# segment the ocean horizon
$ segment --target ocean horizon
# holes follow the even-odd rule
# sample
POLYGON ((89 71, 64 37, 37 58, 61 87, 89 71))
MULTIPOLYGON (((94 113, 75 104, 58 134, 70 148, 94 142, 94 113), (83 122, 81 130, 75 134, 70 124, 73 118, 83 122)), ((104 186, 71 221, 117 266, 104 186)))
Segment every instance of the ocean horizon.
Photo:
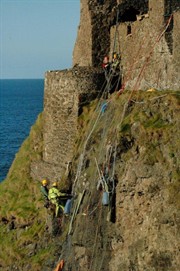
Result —
POLYGON ((35 122, 39 113, 43 111, 44 79, 0 79, 0 152, 1 156, 0 163, 0 182, 4 180, 13 161, 15 156, 23 142, 29 134, 31 127, 35 122))

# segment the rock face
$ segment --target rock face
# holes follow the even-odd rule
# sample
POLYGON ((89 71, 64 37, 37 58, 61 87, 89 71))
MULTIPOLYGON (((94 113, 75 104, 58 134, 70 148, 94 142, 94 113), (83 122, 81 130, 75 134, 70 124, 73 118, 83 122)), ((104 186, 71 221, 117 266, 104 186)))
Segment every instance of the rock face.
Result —
POLYGON ((123 271, 131 270, 140 271, 175 271, 180 269, 179 252, 179 238, 178 234, 180 223, 179 202, 179 154, 178 128, 180 124, 178 116, 179 112, 179 101, 169 94, 159 98, 158 92, 149 95, 145 93, 140 97, 141 103, 134 103, 128 106, 122 121, 123 103, 129 95, 123 95, 119 98, 111 99, 106 111, 99 121, 86 148, 80 175, 75 186, 75 190, 77 194, 85 189, 85 194, 71 232, 63 249, 62 256, 67 263, 65 270, 90 270, 123 271), (110 177, 116 177, 114 198, 112 203, 113 211, 110 216, 108 206, 102 206, 102 191, 97 190, 97 185, 99 178, 98 170, 94 158, 96 158, 99 168, 105 168, 110 177), (109 161, 107 157, 109 143, 111 147, 109 161))
POLYGON ((172 1, 164 0, 159 1, 153 0, 143 0, 139 1, 133 0, 107 1, 83 0, 81 3, 81 19, 77 39, 74 50, 74 63, 83 66, 92 65, 93 67, 100 66, 105 55, 111 56, 114 51, 121 55, 121 68, 123 83, 127 89, 147 89, 153 87, 157 89, 171 89, 178 90, 180 82, 180 52, 180 36, 179 32, 180 24, 179 0, 172 1))
MULTIPOLYGON (((178 169, 179 145, 177 128, 179 124, 178 114, 179 103, 169 96, 163 99, 155 97, 153 93, 146 96, 145 91, 139 103, 139 98, 131 103, 125 104, 129 98, 129 93, 124 95, 120 104, 114 100, 108 101, 109 107, 106 113, 101 116, 99 127, 91 134, 92 128, 87 128, 91 136, 90 140, 84 148, 80 166, 76 165, 79 172, 76 181, 73 185, 73 190, 77 195, 85 189, 85 194, 71 232, 61 250, 61 256, 66 262, 65 270, 72 270, 141 271, 175 271, 180 269, 180 265, 178 257, 179 241, 177 234, 179 223, 178 203, 176 189, 178 185, 178 169), (113 169, 116 179, 116 192, 112 201, 113 207, 113 213, 109 214, 108 207, 102 206, 102 192, 97 190, 98 173, 93 159, 98 157, 98 167, 102 166, 107 154, 107 146, 109 139, 113 147, 111 155, 115 155, 115 144, 117 148, 116 164, 113 169), (113 135, 118 138, 118 142, 113 140, 113 135), (120 117, 123 111, 125 116, 120 117), (173 140, 170 133, 174 135, 173 140)), ((77 119, 82 110, 82 106, 93 100, 101 91, 105 79, 100 66, 104 55, 111 54, 115 51, 121 55, 121 71, 120 75, 124 89, 129 89, 133 90, 154 88, 162 90, 179 89, 179 79, 180 47, 178 1, 157 1, 153 0, 145 1, 108 1, 81 0, 81 20, 74 52, 74 66, 71 70, 47 72, 45 79, 43 149, 43 161, 32 164, 32 175, 34 179, 48 178, 59 181, 66 170, 68 163, 74 159, 74 147, 78 131, 78 124, 77 119)), ((74 178, 77 170, 73 164, 74 178)), ((109 162, 112 166, 113 156, 109 162)))

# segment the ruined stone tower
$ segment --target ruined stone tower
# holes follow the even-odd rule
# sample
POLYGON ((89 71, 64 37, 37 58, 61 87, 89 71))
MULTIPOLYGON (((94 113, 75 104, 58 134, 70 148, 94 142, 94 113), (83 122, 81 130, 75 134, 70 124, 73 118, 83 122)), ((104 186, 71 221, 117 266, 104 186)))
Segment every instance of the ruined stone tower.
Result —
POLYGON ((155 88, 161 90, 168 89, 179 90, 180 78, 180 31, 180 12, 179 7, 180 5, 178 0, 111 0, 81 0, 81 20, 77 39, 74 50, 74 63, 83 66, 91 66, 95 67, 100 66, 104 55, 108 54, 111 58, 113 51, 118 52, 121 56, 122 79, 127 89, 142 89, 155 88))
POLYGON ((114 51, 121 55, 121 79, 125 88, 133 90, 155 88, 159 90, 178 90, 180 83, 180 13, 178 0, 81 0, 81 12, 80 23, 73 55, 73 69, 62 71, 51 71, 46 73, 45 80, 44 111, 44 130, 43 134, 44 140, 43 158, 41 162, 32 166, 32 175, 34 179, 48 178, 54 180, 59 180, 66 168, 67 163, 72 160, 75 140, 77 133, 77 117, 81 106, 80 97, 84 100, 89 101, 97 95, 101 88, 105 79, 101 65, 103 57, 108 54, 110 57, 114 51))

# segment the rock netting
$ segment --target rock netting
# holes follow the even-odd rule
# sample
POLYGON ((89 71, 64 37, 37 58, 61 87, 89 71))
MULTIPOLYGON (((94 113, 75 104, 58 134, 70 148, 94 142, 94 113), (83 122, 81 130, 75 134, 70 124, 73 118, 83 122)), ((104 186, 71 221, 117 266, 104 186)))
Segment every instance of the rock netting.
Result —
MULTIPOLYGON (((180 152, 178 146, 178 129, 180 122, 178 117, 179 109, 179 102, 175 95, 165 95, 158 99, 158 92, 154 95, 143 92, 143 102, 131 105, 125 114, 131 124, 128 129, 123 131, 115 149, 115 175, 117 179, 116 186, 114 213, 113 221, 108 219, 109 206, 102 206, 102 191, 96 190, 99 177, 98 171, 94 162, 94 157, 99 157, 98 166, 105 165, 107 151, 107 142, 115 143, 114 128, 119 126, 123 104, 123 99, 128 92, 120 97, 122 104, 115 109, 115 103, 109 105, 89 143, 89 147, 86 151, 84 166, 75 188, 77 194, 85 188, 86 192, 75 220, 72 233, 64 247, 63 256, 67 263, 65 270, 80 270, 133 271, 173 271, 180 270, 179 249, 179 228, 180 224, 179 197, 178 189, 179 185, 179 162, 180 152), (158 125, 153 122, 158 114, 158 125), (87 159, 90 159, 89 166, 85 166, 87 159), (115 122, 110 121, 116 116, 115 122), (105 124, 102 131, 101 123, 105 124), (117 108, 117 116, 115 111, 117 108)), ((113 166, 113 159, 108 165, 108 170, 113 166)), ((111 178, 111 171, 109 172, 111 178)))

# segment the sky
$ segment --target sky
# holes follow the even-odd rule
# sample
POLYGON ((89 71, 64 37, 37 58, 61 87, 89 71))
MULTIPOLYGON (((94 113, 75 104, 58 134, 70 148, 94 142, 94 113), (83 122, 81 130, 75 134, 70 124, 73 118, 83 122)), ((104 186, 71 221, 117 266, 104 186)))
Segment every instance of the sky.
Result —
POLYGON ((60 70, 72 67, 72 55, 77 33, 80 17, 80 0, 0 0, 0 79, 15 79, 44 78, 45 71, 52 70, 60 70))

